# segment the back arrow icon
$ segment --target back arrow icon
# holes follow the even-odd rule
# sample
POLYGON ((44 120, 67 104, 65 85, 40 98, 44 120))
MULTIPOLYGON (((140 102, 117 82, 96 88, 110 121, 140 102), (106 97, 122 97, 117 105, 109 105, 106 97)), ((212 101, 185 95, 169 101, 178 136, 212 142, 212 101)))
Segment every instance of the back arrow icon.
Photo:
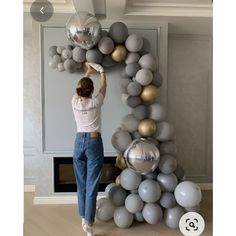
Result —
POLYGON ((45 13, 42 11, 44 8, 45 7, 41 7, 40 11, 43 15, 45 13))

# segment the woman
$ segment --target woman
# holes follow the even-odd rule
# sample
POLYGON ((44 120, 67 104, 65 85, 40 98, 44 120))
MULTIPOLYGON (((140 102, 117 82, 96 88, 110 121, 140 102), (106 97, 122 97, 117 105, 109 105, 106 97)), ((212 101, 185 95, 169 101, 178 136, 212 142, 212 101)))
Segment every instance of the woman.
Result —
POLYGON ((101 173, 101 170, 103 163, 104 156, 103 151, 103 144, 101 136, 101 109, 106 93, 106 76, 103 67, 94 63, 86 63, 87 71, 85 75, 78 83, 75 94, 72 99, 72 107, 77 127, 77 131, 74 148, 73 159, 73 164, 77 185, 77 192, 79 212, 82 219, 82 226, 84 231, 87 232, 87 236, 93 236, 93 225, 96 209, 96 200, 98 189, 98 185, 101 173), (89 78, 93 70, 94 69, 100 73, 100 87, 99 92, 94 98, 92 95, 94 91, 93 81, 89 78))

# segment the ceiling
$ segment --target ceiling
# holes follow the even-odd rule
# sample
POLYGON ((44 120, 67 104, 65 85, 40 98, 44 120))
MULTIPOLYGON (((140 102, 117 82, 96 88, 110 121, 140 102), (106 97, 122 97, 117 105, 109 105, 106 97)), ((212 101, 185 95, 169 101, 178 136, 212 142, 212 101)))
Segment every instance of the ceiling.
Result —
MULTIPOLYGON (((73 13, 76 11, 87 11, 95 15, 99 18, 111 20, 127 20, 160 21, 165 21, 169 22, 169 33, 181 33, 212 34, 212 17, 213 11, 212 0, 50 0, 54 7, 54 13, 73 13)), ((29 12, 33 0, 24 0, 24 12, 29 12)))

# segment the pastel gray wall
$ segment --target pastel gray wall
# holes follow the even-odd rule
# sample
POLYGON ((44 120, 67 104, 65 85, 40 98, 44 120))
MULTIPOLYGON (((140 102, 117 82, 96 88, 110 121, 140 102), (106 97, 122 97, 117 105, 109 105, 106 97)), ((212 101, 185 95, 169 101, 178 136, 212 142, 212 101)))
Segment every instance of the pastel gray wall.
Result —
MULTIPOLYGON (((212 95, 211 90, 211 36, 175 35, 170 35, 169 39, 168 80, 168 118, 174 125, 177 134, 178 154, 178 160, 183 165, 186 170, 187 176, 197 182, 212 182, 212 160, 211 145, 212 141, 211 118, 211 112, 212 108, 211 99, 212 95)), ((33 34, 25 34, 24 41, 24 140, 25 184, 40 184, 40 188, 36 189, 36 196, 44 196, 53 195, 52 188, 52 178, 48 173, 52 173, 52 155, 42 155, 40 151, 41 145, 41 132, 40 79, 40 72, 38 56, 39 35, 36 27, 33 34)))
POLYGON ((212 44, 210 35, 175 35, 171 34, 169 38, 168 71, 168 119, 174 125, 176 133, 176 141, 178 149, 178 153, 177 157, 178 161, 184 168, 188 178, 198 182, 212 182, 212 72, 212 60, 212 44))

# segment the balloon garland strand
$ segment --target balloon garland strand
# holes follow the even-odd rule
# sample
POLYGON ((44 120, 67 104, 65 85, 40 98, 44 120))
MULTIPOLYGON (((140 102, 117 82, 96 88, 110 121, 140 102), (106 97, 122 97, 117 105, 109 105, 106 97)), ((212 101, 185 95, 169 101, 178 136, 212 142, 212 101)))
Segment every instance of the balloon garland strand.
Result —
POLYGON ((106 197, 98 200, 96 218, 102 221, 108 221, 113 218, 116 225, 121 228, 127 228, 131 226, 134 220, 141 222, 145 221, 151 224, 157 224, 163 217, 167 226, 171 228, 178 228, 180 218, 187 211, 199 211, 199 206, 202 196, 200 187, 191 181, 184 181, 185 177, 183 168, 177 164, 176 156, 177 150, 174 142, 175 136, 173 126, 165 120, 165 109, 157 102, 159 95, 159 90, 162 84, 162 78, 158 70, 157 60, 151 55, 149 41, 137 34, 129 34, 127 26, 122 22, 116 22, 111 25, 108 32, 101 29, 101 25, 93 15, 85 12, 81 12, 71 16, 66 25, 67 36, 74 45, 65 46, 51 46, 48 51, 50 58, 49 65, 52 69, 56 69, 60 72, 65 71, 73 73, 80 69, 85 61, 97 63, 105 67, 111 67, 116 63, 124 61, 126 65, 121 74, 121 89, 123 102, 132 108, 132 112, 121 119, 121 125, 113 135, 111 141, 113 146, 117 151, 116 166, 122 170, 121 174, 117 177, 115 183, 111 183, 105 188, 106 197))

